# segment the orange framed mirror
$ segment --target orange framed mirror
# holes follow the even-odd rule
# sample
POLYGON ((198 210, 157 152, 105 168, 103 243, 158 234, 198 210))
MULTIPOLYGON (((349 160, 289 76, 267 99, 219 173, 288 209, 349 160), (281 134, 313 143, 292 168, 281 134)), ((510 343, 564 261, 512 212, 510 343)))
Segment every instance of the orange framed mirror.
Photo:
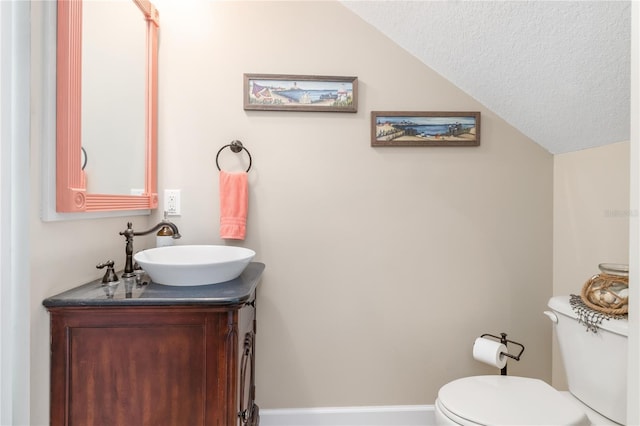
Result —
MULTIPOLYGON (((148 0, 131 0, 140 14, 140 24, 145 34, 144 47, 140 53, 143 72, 141 95, 144 110, 139 119, 134 119, 140 126, 140 141, 128 141, 115 132, 121 124, 119 119, 109 123, 114 133, 113 140, 125 139, 125 144, 140 143, 140 160, 133 161, 126 155, 120 155, 118 161, 105 158, 102 154, 94 155, 83 147, 83 115, 87 115, 83 105, 83 66, 83 41, 87 36, 83 32, 83 0, 57 0, 56 102, 56 211, 65 213, 80 212, 99 212, 154 209, 158 207, 157 182, 157 90, 159 13, 148 0), (129 184, 129 193, 101 189, 87 184, 87 180, 93 178, 83 170, 88 158, 94 162, 107 162, 113 178, 120 177, 128 168, 143 170, 140 181, 129 184)), ((97 122, 109 122, 111 114, 102 112, 97 122)), ((101 34, 102 39, 108 39, 110 34, 101 34)), ((105 63, 114 61, 105 58, 105 63)), ((93 151, 100 153, 99 148, 93 151)))

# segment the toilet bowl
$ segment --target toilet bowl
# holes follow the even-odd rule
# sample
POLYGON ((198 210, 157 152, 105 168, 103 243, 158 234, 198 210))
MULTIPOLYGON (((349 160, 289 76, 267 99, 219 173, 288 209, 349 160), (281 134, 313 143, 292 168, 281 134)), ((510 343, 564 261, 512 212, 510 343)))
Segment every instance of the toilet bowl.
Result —
POLYGON ((500 375, 466 377, 449 382, 440 389, 435 404, 435 419, 437 425, 612 425, 626 423, 626 360, 628 323, 627 319, 604 321, 597 333, 587 332, 571 308, 568 295, 550 298, 549 305, 553 312, 544 312, 552 321, 558 338, 561 354, 567 373, 569 392, 560 392, 541 380, 523 377, 500 375), (594 365, 606 365, 610 367, 605 378, 600 374, 598 369, 590 368, 594 365))

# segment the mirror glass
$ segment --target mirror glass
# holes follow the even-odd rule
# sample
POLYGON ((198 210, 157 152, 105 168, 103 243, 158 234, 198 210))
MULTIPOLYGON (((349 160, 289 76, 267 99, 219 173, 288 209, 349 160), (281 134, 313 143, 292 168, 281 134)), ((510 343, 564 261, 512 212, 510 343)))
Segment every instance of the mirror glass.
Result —
POLYGON ((157 54, 158 12, 148 0, 106 1, 58 0, 57 5, 57 38, 56 79, 57 96, 56 119, 56 211, 61 212, 81 212, 150 209, 157 207, 156 149, 157 131, 157 54))
POLYGON ((136 195, 143 193, 145 173, 144 162, 145 145, 146 23, 144 15, 133 1, 85 1, 83 5, 82 58, 81 139, 86 155, 85 178, 87 192, 91 193, 136 195), (121 167, 128 163, 134 167, 121 167))

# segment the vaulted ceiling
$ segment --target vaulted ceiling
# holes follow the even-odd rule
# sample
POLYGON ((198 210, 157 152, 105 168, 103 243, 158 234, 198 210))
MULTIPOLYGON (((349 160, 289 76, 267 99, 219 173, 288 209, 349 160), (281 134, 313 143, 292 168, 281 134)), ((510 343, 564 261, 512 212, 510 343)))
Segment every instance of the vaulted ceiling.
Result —
POLYGON ((629 1, 403 1, 341 0, 344 5, 438 73, 456 85, 553 154, 569 152, 629 140, 630 136, 630 63, 631 5, 629 1))

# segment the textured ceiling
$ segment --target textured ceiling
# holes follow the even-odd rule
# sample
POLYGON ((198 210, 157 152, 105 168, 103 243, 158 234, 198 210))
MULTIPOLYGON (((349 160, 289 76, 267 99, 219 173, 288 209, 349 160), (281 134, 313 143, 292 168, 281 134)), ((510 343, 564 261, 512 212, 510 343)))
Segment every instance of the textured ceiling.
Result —
POLYGON ((342 0, 344 5, 416 57, 553 154, 569 152, 629 140, 630 114, 630 26, 631 5, 628 1, 352 1, 342 0))

